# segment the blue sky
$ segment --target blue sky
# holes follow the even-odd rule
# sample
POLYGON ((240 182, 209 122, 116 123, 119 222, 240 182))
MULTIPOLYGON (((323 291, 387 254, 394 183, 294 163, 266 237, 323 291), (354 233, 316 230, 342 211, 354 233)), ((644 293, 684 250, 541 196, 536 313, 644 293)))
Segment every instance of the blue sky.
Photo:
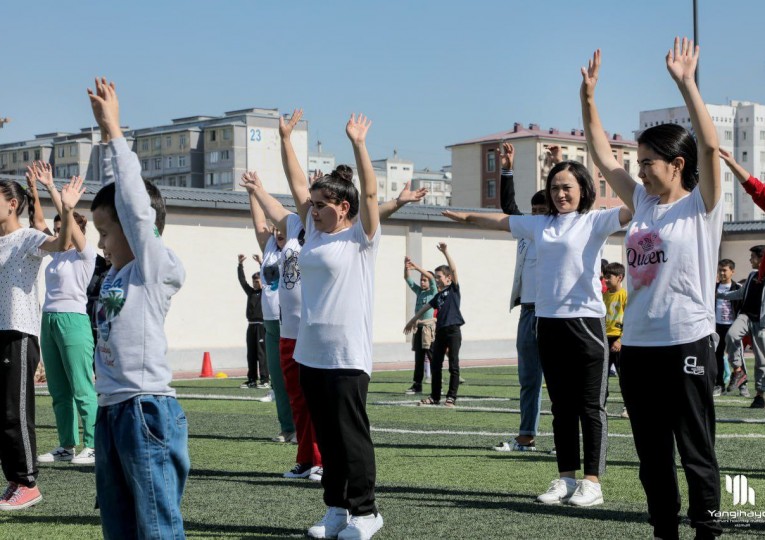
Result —
MULTIPOLYGON (((283 113, 302 106, 309 122, 312 149, 318 138, 341 162, 353 158, 343 128, 349 112, 363 111, 374 121, 367 143, 374 159, 390 156, 396 147, 401 157, 414 160, 417 167, 437 168, 451 161, 445 145, 510 128, 516 121, 567 130, 581 125, 578 97, 579 70, 597 46, 604 50, 604 63, 597 97, 606 129, 632 137, 640 110, 681 105, 680 95, 666 72, 663 58, 675 35, 692 35, 692 0, 480 1, 339 1, 321 2, 201 1, 61 2, 45 1, 4 3, 0 36, 3 58, 0 74, 0 115, 14 118, 0 133, 0 143, 20 140, 48 131, 76 131, 92 123, 85 89, 99 73, 118 82, 124 123, 136 128, 167 123, 173 118, 198 114, 212 114, 252 106, 279 108, 283 113)), ((729 98, 765 102, 765 61, 761 25, 765 17, 765 3, 760 0, 700 0, 701 90, 706 102, 725 103, 729 98)))

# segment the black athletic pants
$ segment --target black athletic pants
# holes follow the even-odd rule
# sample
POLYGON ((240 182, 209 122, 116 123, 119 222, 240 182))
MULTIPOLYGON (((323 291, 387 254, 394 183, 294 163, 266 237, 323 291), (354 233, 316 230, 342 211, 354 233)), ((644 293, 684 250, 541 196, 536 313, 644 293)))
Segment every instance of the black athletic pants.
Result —
POLYGON ((40 349, 37 337, 14 331, 0 331, 0 406, 2 406, 2 429, 0 429, 0 459, 6 480, 30 487, 35 487, 38 472, 36 461, 35 410, 34 395, 34 375, 40 359, 40 349))
POLYGON ((732 324, 728 325, 716 324, 716 332, 720 338, 715 352, 717 369, 717 374, 715 382, 715 385, 724 389, 724 357, 726 349, 726 336, 732 324))
POLYGON ((559 472, 577 471, 581 468, 579 438, 579 427, 581 422, 584 462, 584 474, 600 476, 605 470, 607 442, 607 419, 604 406, 606 395, 608 371, 608 350, 603 320, 598 318, 578 318, 566 319, 537 317, 537 340, 544 375, 552 405, 554 438, 559 472))
POLYGON ((459 354, 462 338, 461 333, 461 329, 459 325, 450 325, 452 326, 441 327, 436 330, 431 361, 431 397, 435 403, 440 402, 442 387, 442 372, 444 359, 448 347, 449 367, 449 385, 446 397, 456 400, 459 386, 460 371, 459 366, 459 354))
POLYGON ((326 505, 348 509, 352 515, 362 516, 377 513, 375 500, 376 465, 373 445, 370 433, 370 426, 366 411, 366 400, 370 378, 364 371, 351 369, 316 369, 300 364, 300 384, 304 394, 314 427, 323 465, 322 485, 324 489, 324 501, 326 505))
POLYGON ((717 374, 717 369, 713 339, 709 336, 692 343, 660 347, 623 346, 621 353, 621 385, 624 399, 630 419, 636 448, 640 462, 640 478, 646 495, 650 519, 655 535, 667 540, 678 538, 679 513, 681 504, 675 465, 675 443, 679 452, 689 489, 689 504, 688 515, 699 539, 712 538, 721 534, 720 524, 707 512, 720 510, 720 473, 714 449, 715 435, 715 411, 712 394, 717 374))
POLYGON ((248 372, 247 377, 249 381, 257 382, 259 376, 261 384, 269 382, 269 372, 266 358, 265 345, 265 328, 262 322, 253 323, 249 322, 247 332, 247 352, 248 372))
POLYGON ((413 386, 415 390, 421 390, 424 377, 424 368, 426 359, 430 362, 430 350, 422 348, 422 339, 423 329, 420 327, 414 335, 413 340, 413 344, 415 363, 413 382, 413 386))

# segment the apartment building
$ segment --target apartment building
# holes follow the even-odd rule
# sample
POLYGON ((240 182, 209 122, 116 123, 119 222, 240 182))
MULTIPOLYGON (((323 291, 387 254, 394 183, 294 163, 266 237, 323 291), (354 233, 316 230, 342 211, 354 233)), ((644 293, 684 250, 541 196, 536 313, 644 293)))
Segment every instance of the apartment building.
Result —
POLYGON ((321 141, 317 141, 317 151, 313 153, 308 153, 308 174, 313 175, 317 170, 327 174, 334 170, 336 161, 334 155, 323 152, 323 147, 321 141))
MULTIPOLYGON (((451 151, 452 159, 451 205, 458 207, 500 208, 499 188, 500 184, 500 157, 498 152, 502 142, 512 143, 515 151, 514 172, 517 202, 523 212, 530 212, 530 199, 536 191, 543 189, 550 167, 546 156, 549 146, 557 145, 562 148, 564 159, 578 161, 586 166, 592 175, 595 185, 597 197, 594 208, 608 208, 619 206, 621 202, 589 158, 589 153, 583 130, 562 131, 555 128, 543 129, 537 124, 530 124, 526 127, 519 123, 515 123, 513 129, 461 142, 445 147, 451 151)), ((637 144, 633 141, 623 139, 619 133, 609 137, 616 159, 635 176, 637 171, 637 144)))
POLYGON ((451 172, 447 171, 443 169, 439 171, 431 171, 426 168, 422 170, 415 170, 412 179, 412 189, 417 189, 424 188, 428 189, 428 193, 420 204, 439 206, 451 206, 451 172))

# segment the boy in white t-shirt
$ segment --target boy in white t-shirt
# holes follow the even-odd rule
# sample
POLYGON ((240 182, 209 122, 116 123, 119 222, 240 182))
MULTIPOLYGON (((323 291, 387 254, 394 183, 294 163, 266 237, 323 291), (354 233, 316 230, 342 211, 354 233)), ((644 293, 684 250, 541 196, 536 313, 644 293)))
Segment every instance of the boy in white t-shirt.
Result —
MULTIPOLYGON (((735 319, 740 306, 740 301, 726 299, 717 297, 715 306, 716 332, 720 338, 716 350, 716 356, 718 372, 713 396, 720 396, 723 392, 725 381, 725 362, 726 336, 735 319)), ((732 279, 735 272, 735 262, 730 259, 721 259, 718 264, 718 280, 715 286, 716 294, 722 294, 740 289, 741 285, 732 279)), ((739 386, 739 391, 749 397, 749 393, 746 387, 746 380, 744 379, 739 386)), ((742 368, 745 373, 745 366, 742 362, 742 368)))

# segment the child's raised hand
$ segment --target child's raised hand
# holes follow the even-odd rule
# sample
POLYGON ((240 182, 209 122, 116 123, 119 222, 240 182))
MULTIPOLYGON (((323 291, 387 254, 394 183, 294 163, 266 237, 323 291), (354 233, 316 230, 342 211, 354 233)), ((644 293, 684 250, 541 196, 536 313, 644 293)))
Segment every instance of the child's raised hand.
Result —
POLYGON ((437 249, 443 253, 446 253, 447 251, 447 245, 445 242, 441 242, 437 244, 437 249))
POLYGON ((281 137, 285 139, 289 139, 294 128, 298 123, 301 119, 303 115, 303 109, 294 109, 289 122, 285 122, 284 117, 280 115, 279 126, 279 132, 281 137))
POLYGON ((260 255, 257 254, 253 254, 252 257, 258 264, 262 264, 262 260, 260 255))
POLYGON ((47 188, 50 189, 55 187, 51 165, 49 163, 40 161, 33 162, 33 167, 36 179, 47 188))
POLYGON ((372 122, 360 112, 357 118, 354 112, 351 116, 346 126, 346 134, 353 144, 358 145, 364 144, 368 131, 371 126, 372 122))
POLYGON ((550 145, 547 150, 547 154, 550 161, 553 165, 555 165, 563 161, 563 154, 561 146, 555 145, 550 145))
POLYGON ((730 166, 737 163, 736 162, 731 153, 726 150, 722 148, 718 148, 721 157, 725 163, 729 166, 730 166))
POLYGON ((320 169, 316 169, 309 179, 309 186, 313 185, 314 183, 324 176, 324 174, 320 169))
POLYGON ((580 89, 580 95, 582 99, 590 99, 594 97, 595 89, 597 83, 601 61, 601 52, 598 48, 593 54, 593 58, 588 61, 588 67, 581 67, 582 81, 580 89))
POLYGON ((677 84, 685 80, 693 80, 696 69, 699 55, 699 49, 698 45, 694 47, 694 40, 689 40, 684 36, 681 42, 680 37, 676 37, 674 41, 674 50, 670 49, 666 56, 666 62, 668 71, 677 84))
POLYGON ((502 169, 511 170, 513 169, 514 157, 514 148, 512 144, 505 142, 503 142, 501 146, 498 150, 500 157, 500 164, 502 169))
POLYGON ((242 174, 240 186, 245 188, 249 194, 254 193, 256 189, 262 188, 262 184, 256 171, 249 171, 242 174))
POLYGON ((73 176, 68 184, 64 185, 61 192, 61 197, 62 207, 67 210, 72 210, 80 199, 86 189, 83 185, 83 179, 77 176, 73 176))
POLYGON ((88 88, 87 91, 95 119, 101 129, 111 134, 120 131, 119 103, 114 82, 108 82, 103 76, 100 80, 96 77, 95 82, 96 90, 94 91, 88 88))
POLYGON ((246 256, 243 254, 239 254, 238 256, 238 260, 239 264, 243 264, 244 260, 245 262, 246 256))
POLYGON ((412 202, 417 202, 423 199, 428 192, 427 188, 421 188, 412 192, 411 187, 411 181, 408 181, 400 193, 397 198, 398 203, 402 205, 412 202))

